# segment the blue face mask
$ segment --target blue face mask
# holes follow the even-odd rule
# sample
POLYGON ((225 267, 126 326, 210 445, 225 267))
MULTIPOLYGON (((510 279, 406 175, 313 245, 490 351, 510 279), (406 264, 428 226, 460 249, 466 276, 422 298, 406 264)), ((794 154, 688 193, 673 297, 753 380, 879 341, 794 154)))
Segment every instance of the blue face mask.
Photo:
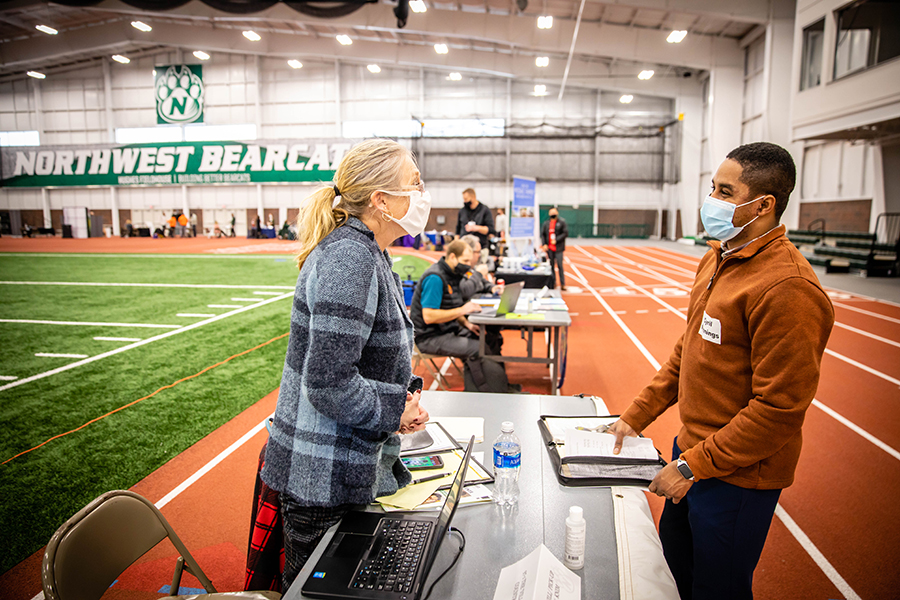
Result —
POLYGON ((704 201, 700 211, 702 224, 707 233, 712 237, 723 242, 729 241, 742 232, 745 227, 757 219, 759 215, 744 225, 739 227, 733 225, 733 219, 736 208, 753 203, 766 196, 761 196, 748 202, 738 205, 714 198, 710 194, 704 201))

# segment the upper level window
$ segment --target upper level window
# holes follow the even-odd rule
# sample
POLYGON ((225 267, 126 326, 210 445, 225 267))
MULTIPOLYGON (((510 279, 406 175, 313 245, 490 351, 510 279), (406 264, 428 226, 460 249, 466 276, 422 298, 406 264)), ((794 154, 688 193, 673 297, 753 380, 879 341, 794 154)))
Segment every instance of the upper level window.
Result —
POLYGON ((834 78, 837 79, 854 72, 877 65, 900 55, 900 4, 894 0, 860 0, 837 12, 837 36, 835 52, 834 78))
POLYGON ((0 146, 40 146, 40 136, 38 131, 29 130, 27 131, 0 131, 0 146))
POLYGON ((824 18, 803 30, 803 42, 800 87, 800 91, 821 85, 822 63, 824 43, 824 26, 825 22, 824 18))

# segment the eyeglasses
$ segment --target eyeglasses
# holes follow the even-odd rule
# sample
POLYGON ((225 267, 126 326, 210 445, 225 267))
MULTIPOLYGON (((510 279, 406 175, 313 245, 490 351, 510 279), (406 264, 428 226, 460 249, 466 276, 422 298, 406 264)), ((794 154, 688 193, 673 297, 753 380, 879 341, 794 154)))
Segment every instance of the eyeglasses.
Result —
POLYGON ((419 180, 418 184, 412 185, 400 186, 405 189, 410 189, 417 190, 420 192, 424 192, 424 189, 425 185, 424 180, 419 180))

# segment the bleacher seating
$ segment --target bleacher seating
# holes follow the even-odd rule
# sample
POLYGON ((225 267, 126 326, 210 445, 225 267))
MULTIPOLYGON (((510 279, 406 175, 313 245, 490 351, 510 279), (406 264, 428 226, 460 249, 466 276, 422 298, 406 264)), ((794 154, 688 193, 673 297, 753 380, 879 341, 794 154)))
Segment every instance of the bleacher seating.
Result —
POLYGON ((820 229, 790 230, 787 237, 798 246, 811 264, 825 267, 827 272, 847 272, 851 269, 862 271, 868 276, 898 276, 900 272, 900 213, 884 213, 878 216, 874 232, 827 231, 823 221, 820 229))

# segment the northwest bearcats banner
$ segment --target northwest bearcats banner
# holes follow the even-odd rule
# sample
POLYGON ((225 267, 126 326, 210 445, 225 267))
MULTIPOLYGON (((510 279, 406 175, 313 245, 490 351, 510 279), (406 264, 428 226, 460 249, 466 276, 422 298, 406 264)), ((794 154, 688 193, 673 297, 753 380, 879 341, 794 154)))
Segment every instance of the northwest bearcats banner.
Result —
POLYGON ((340 140, 267 141, 250 143, 232 142, 161 143, 151 144, 38 147, 5 147, 0 150, 0 186, 16 187, 113 186, 146 185, 195 185, 249 183, 331 181, 338 163, 355 141, 340 140))

